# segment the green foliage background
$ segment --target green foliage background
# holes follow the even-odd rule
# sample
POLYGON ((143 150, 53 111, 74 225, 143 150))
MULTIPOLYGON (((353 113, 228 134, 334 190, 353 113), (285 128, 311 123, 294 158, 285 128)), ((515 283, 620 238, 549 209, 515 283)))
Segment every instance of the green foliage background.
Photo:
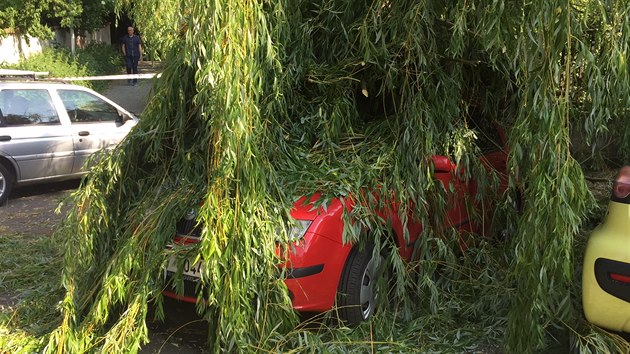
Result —
MULTIPOLYGON (((572 328, 571 343, 585 351, 628 351, 627 344, 581 323, 574 237, 594 205, 581 168, 571 154, 570 130, 577 130, 593 145, 602 134, 630 135, 627 113, 629 91, 627 66, 630 1, 547 0, 538 2, 486 1, 308 1, 213 1, 147 0, 119 3, 133 13, 139 28, 167 55, 166 66, 141 123, 121 146, 96 167, 84 187, 75 196, 76 206, 62 231, 66 237, 60 326, 48 338, 47 352, 134 351, 146 340, 148 303, 155 303, 160 313, 163 266, 173 252, 203 258, 207 265, 201 279, 208 292, 198 310, 210 324, 209 343, 211 351, 319 350, 337 352, 348 350, 467 350, 485 345, 503 346, 507 352, 533 352, 546 347, 555 328, 572 328), (277 272, 275 249, 278 226, 285 222, 294 197, 322 190, 325 196, 361 198, 360 189, 375 189, 395 192, 404 206, 413 201, 412 215, 426 226, 417 250, 418 262, 404 266, 393 251, 388 258, 394 267, 396 281, 389 309, 353 332, 290 330, 296 322, 277 272), (513 192, 521 190, 524 202, 523 215, 507 215, 514 225, 513 238, 487 243, 484 239, 462 256, 452 251, 457 236, 442 233, 431 216, 445 207, 440 187, 432 178, 428 157, 434 154, 449 155, 479 180, 483 191, 497 181, 476 163, 479 152, 468 117, 478 110, 506 128, 511 149, 509 167, 511 191, 502 196, 502 206, 512 205, 513 192), (204 239, 197 249, 167 249, 177 219, 199 200, 204 239)), ((372 214, 375 201, 367 199, 348 216, 385 243, 386 225, 372 214)), ((346 237, 356 241, 360 228, 347 228, 346 237)), ((627 146, 621 146, 618 158, 627 162, 627 146)))
POLYGON ((101 28, 109 21, 109 16, 114 12, 114 0, 0 0, 0 28, 4 30, 0 36, 4 36, 8 33, 13 33, 46 39, 52 38, 53 34, 50 25, 55 24, 65 28, 74 28, 75 30, 92 32, 101 28))

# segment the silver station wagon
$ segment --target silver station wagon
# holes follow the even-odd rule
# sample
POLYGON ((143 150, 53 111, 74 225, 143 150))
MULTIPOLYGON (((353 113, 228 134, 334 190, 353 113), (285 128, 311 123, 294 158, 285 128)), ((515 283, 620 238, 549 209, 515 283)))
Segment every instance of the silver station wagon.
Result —
POLYGON ((87 172, 86 161, 90 155, 104 148, 114 148, 138 122, 135 116, 105 97, 87 88, 69 84, 41 81, 7 80, 0 77, 0 206, 6 202, 14 186, 27 184, 62 180, 80 177, 87 172))

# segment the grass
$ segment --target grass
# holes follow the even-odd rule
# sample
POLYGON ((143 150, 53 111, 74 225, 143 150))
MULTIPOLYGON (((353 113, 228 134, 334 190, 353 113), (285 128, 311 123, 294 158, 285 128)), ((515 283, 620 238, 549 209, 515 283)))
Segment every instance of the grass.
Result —
MULTIPOLYGON (((102 43, 92 43, 85 48, 76 50, 76 56, 72 57, 71 53, 67 49, 50 47, 44 48, 42 52, 21 60, 18 64, 12 65, 5 65, 6 68, 37 71, 49 72, 51 77, 68 77, 93 76, 115 74, 119 74, 124 66, 121 55, 113 46, 102 43)), ((89 87, 98 91, 102 90, 106 87, 107 83, 103 81, 77 81, 72 83, 74 83, 89 87)))
MULTIPOLYGON (((440 276, 426 281, 425 286, 416 286, 414 312, 405 316, 399 311, 403 304, 390 303, 387 311, 379 311, 372 320, 353 329, 334 325, 335 311, 307 320, 291 332, 269 339, 258 348, 249 348, 253 351, 262 349, 280 352, 389 352, 393 353, 424 352, 455 352, 502 353, 509 294, 514 290, 504 282, 506 271, 500 243, 482 242, 462 256, 456 264, 441 268, 440 276), (435 298, 434 308, 428 305, 435 298)), ((61 290, 62 245, 61 234, 52 236, 9 234, 0 238, 0 296, 10 295, 12 302, 0 308, 0 352, 35 352, 40 350, 47 341, 47 334, 58 325, 61 319, 57 306, 64 296, 61 290)), ((603 331, 582 320, 564 327, 550 327, 547 334, 548 342, 546 353, 565 353, 575 346, 582 352, 596 352, 609 348, 629 349, 623 337, 603 331)), ((576 282, 571 290, 577 309, 579 306, 581 259, 590 231, 599 223, 605 212, 605 204, 603 209, 595 211, 574 241, 576 282)), ((598 200, 604 201, 603 192, 596 195, 598 200)), ((593 190, 607 190, 594 185, 593 190)), ((206 339, 202 335, 198 340, 206 339)))
POLYGON ((54 237, 26 235, 14 234, 16 235, 4 235, 0 242, 0 252, 4 256, 0 260, 0 291, 7 291, 11 290, 21 292, 30 292, 40 288, 42 284, 55 282, 59 281, 58 271, 61 264, 61 245, 56 242, 54 237))
POLYGON ((60 277, 61 271, 61 244, 54 237, 31 235, 9 234, 0 238, 0 252, 3 256, 0 260, 0 294, 4 294, 12 300, 0 308, 0 352, 30 352, 41 346, 41 340, 54 328, 58 325, 60 317, 57 308, 57 304, 62 298, 60 277))
MULTIPOLYGON (((332 325, 335 311, 315 318, 283 336, 271 338, 262 347, 291 352, 325 350, 331 352, 357 351, 362 352, 381 351, 405 353, 419 349, 423 351, 464 351, 473 349, 492 353, 500 347, 504 324, 500 316, 495 318, 491 316, 474 321, 464 313, 481 309, 456 310, 466 306, 465 298, 455 297, 444 297, 443 306, 433 313, 414 313, 411 319, 403 320, 397 310, 397 304, 390 304, 390 310, 377 313, 373 320, 354 329, 332 325)), ((15 296, 16 304, 0 311, 0 352, 28 352, 41 347, 48 332, 58 325, 60 319, 57 304, 64 296, 60 290, 61 242, 54 237, 30 235, 8 235, 0 239, 0 253, 4 255, 0 263, 0 293, 9 293, 15 296)), ((493 296, 499 290, 492 284, 472 284, 473 278, 451 285, 459 289, 468 288, 475 292, 493 296)), ((481 268, 458 268, 454 273, 462 274, 467 273, 479 279, 481 268)), ((489 254, 479 254, 491 251, 491 246, 486 243, 487 248, 474 251, 476 257, 487 259, 489 254)), ((445 277, 441 284, 446 284, 445 277)))

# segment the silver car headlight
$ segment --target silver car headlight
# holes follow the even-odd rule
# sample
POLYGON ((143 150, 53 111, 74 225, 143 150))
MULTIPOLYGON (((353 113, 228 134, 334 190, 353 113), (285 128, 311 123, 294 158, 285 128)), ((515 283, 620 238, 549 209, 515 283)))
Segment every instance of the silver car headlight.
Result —
POLYGON ((287 233, 288 235, 288 241, 296 242, 302 239, 306 233, 312 223, 312 220, 294 220, 291 224, 287 233))

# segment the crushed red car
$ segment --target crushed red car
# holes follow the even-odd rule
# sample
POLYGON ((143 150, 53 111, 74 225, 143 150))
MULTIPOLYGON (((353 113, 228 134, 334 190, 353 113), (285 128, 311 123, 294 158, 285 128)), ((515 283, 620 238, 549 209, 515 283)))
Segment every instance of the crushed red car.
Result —
MULTIPOLYGON (((352 208, 351 202, 334 199, 324 208, 313 206, 319 197, 316 193, 311 199, 302 198, 294 204, 290 215, 296 220, 290 232, 291 248, 278 244, 278 252, 285 260, 281 267, 285 268, 285 280, 294 309, 300 312, 324 312, 336 307, 339 317, 346 323, 355 324, 369 318, 376 309, 378 296, 375 285, 382 259, 374 256, 371 246, 361 248, 357 245, 343 242, 344 221, 342 217, 345 208, 352 208)), ((455 164, 446 156, 432 156, 434 177, 444 185, 450 203, 443 225, 458 230, 483 234, 486 227, 484 223, 470 220, 467 206, 474 205, 480 209, 482 203, 471 201, 477 193, 477 185, 474 179, 466 181, 461 177, 455 164)), ((503 131, 494 124, 489 123, 478 127, 478 145, 482 153, 481 158, 484 165, 498 172, 500 180, 498 193, 507 189, 506 164, 508 151, 503 131)), ((390 220, 401 257, 406 260, 411 260, 414 245, 422 230, 422 225, 412 221, 407 222, 408 240, 403 237, 403 224, 396 208, 379 212, 385 213, 384 218, 390 220)), ((183 266, 184 288, 183 294, 177 294, 173 286, 163 292, 166 296, 193 303, 197 301, 196 285, 202 263, 185 262, 183 266)), ((201 228, 195 219, 195 213, 191 212, 178 222, 175 243, 192 243, 200 241, 201 228)), ((176 262, 171 261, 166 271, 167 282, 177 270, 176 262)), ((486 204, 484 210, 477 210, 481 216, 485 214, 494 207, 486 204)))

